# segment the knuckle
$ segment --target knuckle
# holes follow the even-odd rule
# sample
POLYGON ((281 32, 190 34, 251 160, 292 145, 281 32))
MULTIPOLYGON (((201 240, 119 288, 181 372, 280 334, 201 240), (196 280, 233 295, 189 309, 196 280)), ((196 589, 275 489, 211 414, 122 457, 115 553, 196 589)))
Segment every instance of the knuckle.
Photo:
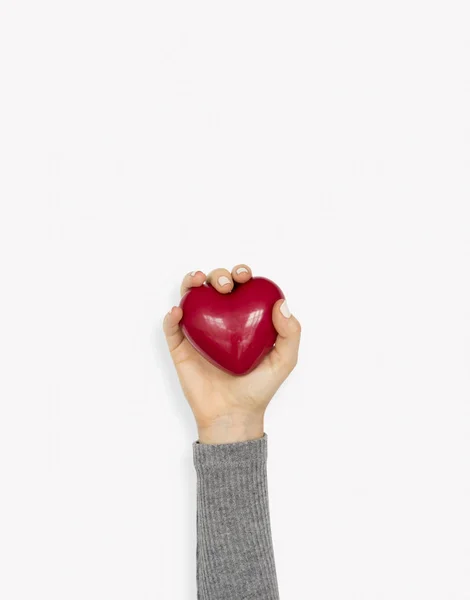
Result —
POLYGON ((291 324, 290 327, 291 331, 296 334, 300 334, 302 330, 302 327, 299 321, 295 319, 291 324))
POLYGON ((289 372, 292 372, 296 366, 297 364, 297 357, 294 357, 293 359, 289 361, 289 372))
POLYGON ((282 370, 285 372, 286 376, 291 373, 294 369, 297 363, 297 356, 288 356, 282 360, 281 365, 282 370))

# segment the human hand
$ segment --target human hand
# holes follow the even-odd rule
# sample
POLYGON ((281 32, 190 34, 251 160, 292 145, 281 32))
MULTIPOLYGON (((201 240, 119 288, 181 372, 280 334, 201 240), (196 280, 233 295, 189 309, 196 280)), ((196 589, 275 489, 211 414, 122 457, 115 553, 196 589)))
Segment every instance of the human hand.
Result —
MULTIPOLYGON (((171 355, 184 393, 190 405, 196 420, 200 442, 213 444, 230 443, 261 438, 264 433, 264 413, 274 394, 296 365, 300 340, 301 326, 297 319, 291 315, 285 301, 281 299, 274 304, 272 314, 273 324, 278 334, 274 347, 254 370, 245 375, 239 376, 232 375, 217 368, 200 355, 185 337, 179 325, 184 311, 178 306, 173 306, 164 318, 163 327, 171 355)), ((199 287, 206 281, 222 294, 231 293, 235 281, 241 285, 252 277, 251 269, 247 265, 239 264, 230 272, 221 268, 211 271, 207 277, 202 271, 191 272, 184 277, 181 287, 182 296, 192 287, 199 287)))

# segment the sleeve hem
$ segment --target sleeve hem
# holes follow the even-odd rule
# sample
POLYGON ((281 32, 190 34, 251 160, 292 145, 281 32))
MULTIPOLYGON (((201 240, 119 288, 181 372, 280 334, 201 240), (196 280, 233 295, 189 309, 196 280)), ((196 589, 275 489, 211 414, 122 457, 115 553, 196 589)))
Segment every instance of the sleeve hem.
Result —
POLYGON ((256 462, 261 462, 265 463, 267 459, 267 436, 265 433, 262 438, 253 440, 228 444, 202 444, 198 442, 193 442, 193 457, 195 468, 198 471, 208 468, 224 468, 236 466, 247 466, 256 462))

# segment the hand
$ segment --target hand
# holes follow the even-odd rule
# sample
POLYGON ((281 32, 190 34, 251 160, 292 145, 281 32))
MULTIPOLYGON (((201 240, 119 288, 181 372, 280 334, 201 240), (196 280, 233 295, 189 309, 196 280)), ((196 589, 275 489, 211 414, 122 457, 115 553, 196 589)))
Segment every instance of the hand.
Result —
MULTIPOLYGON (((197 352, 185 337, 179 325, 184 311, 175 305, 164 318, 163 326, 168 345, 182 388, 195 416, 199 435, 199 442, 216 444, 243 441, 261 438, 264 434, 264 413, 273 395, 296 365, 301 331, 300 323, 291 315, 284 300, 279 300, 274 304, 272 316, 274 326, 278 334, 274 347, 254 370, 244 376, 235 376, 218 369, 197 352)), ((216 269, 207 276, 199 270, 185 276, 181 288, 182 296, 192 287, 199 287, 206 281, 222 294, 230 293, 235 282, 242 284, 252 278, 251 269, 246 265, 238 265, 230 272, 225 269, 216 269)))

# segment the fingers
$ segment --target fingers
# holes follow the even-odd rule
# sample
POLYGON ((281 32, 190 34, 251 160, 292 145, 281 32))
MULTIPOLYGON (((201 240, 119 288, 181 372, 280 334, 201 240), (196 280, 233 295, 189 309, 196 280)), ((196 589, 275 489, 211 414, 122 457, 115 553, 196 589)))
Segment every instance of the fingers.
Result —
POLYGON ((199 287, 205 282, 210 283, 215 289, 221 293, 228 293, 232 291, 235 282, 240 283, 244 283, 252 277, 251 269, 245 264, 238 264, 233 268, 231 273, 226 269, 220 268, 212 270, 207 277, 202 271, 194 271, 186 275, 183 280, 180 291, 182 297, 191 287, 199 287))
POLYGON ((193 271, 187 274, 183 279, 180 290, 181 296, 183 296, 190 288, 194 287, 198 287, 202 285, 206 280, 205 274, 201 271, 193 271))
POLYGON ((182 309, 175 305, 165 316, 163 322, 163 329, 170 352, 173 352, 179 345, 183 341, 184 337, 179 324, 183 315, 182 309))
POLYGON ((290 312, 285 300, 279 300, 274 304, 272 316, 274 326, 278 334, 275 345, 276 364, 283 370, 290 374, 297 362, 301 333, 301 326, 299 322, 290 312))
POLYGON ((238 283, 244 283, 252 277, 252 273, 250 268, 245 264, 237 264, 232 270, 231 275, 233 280, 238 283))
POLYGON ((207 277, 207 282, 211 284, 217 291, 223 294, 228 293, 232 291, 234 285, 231 273, 227 269, 219 268, 210 272, 207 277))

